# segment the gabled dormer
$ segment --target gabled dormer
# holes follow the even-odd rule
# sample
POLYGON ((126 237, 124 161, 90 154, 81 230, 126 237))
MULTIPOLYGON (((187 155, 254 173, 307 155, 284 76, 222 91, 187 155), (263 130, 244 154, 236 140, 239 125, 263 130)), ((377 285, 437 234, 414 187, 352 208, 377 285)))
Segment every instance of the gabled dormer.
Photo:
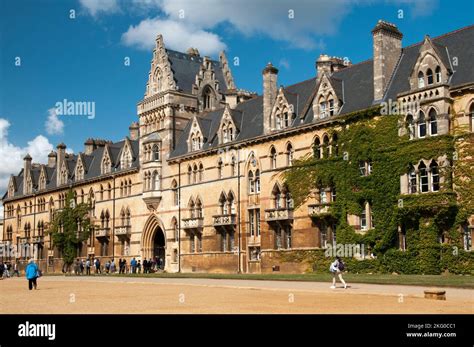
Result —
POLYGON ((452 72, 449 60, 449 55, 446 47, 435 43, 431 40, 429 36, 426 36, 423 43, 420 47, 417 59, 409 77, 411 90, 422 89, 431 86, 447 83, 452 72))
POLYGON ((238 129, 232 116, 232 112, 236 112, 237 111, 232 111, 228 104, 224 109, 219 128, 218 136, 219 138, 219 144, 222 144, 234 141, 237 135, 238 129))
POLYGON ((198 96, 199 106, 199 111, 208 111, 218 108, 221 98, 219 81, 216 77, 216 73, 214 68, 213 63, 208 57, 204 57, 198 73, 195 77, 195 83, 193 84, 192 91, 193 94, 198 96))
POLYGON ((66 160, 64 160, 61 162, 61 166, 57 169, 59 170, 57 174, 59 175, 59 185, 65 185, 68 183, 68 179, 70 175, 68 167, 66 160))
POLYGON ((43 190, 46 189, 46 185, 48 181, 47 179, 47 175, 45 165, 41 165, 40 170, 40 174, 38 180, 38 188, 39 190, 43 190))
POLYGON ((112 163, 110 149, 109 144, 106 144, 104 147, 103 155, 101 161, 101 174, 106 174, 111 173, 112 169, 112 163))
POLYGON ((145 94, 145 98, 159 93, 168 90, 176 90, 176 85, 175 81, 173 77, 173 73, 164 44, 162 35, 158 35, 156 39, 156 43, 153 52, 153 56, 147 84, 145 94))
POLYGON ((320 83, 313 102, 313 111, 315 120, 320 119, 324 119, 338 114, 343 104, 343 85, 342 81, 330 76, 324 72, 320 79, 320 83))
POLYGON ((84 157, 83 153, 79 153, 75 169, 75 180, 78 181, 83 180, 86 172, 84 157))
POLYGON ((132 147, 130 142, 130 138, 126 137, 120 156, 120 168, 123 169, 127 169, 131 167, 134 158, 133 153, 132 147))
POLYGON ((278 91, 276 99, 272 109, 271 118, 272 129, 277 130, 284 129, 292 125, 294 119, 296 115, 295 106, 297 95, 292 94, 287 91, 281 86, 278 91))
POLYGON ((202 129, 198 121, 197 117, 193 117, 189 134, 188 141, 188 147, 189 151, 196 151, 202 149, 204 138, 202 129))
POLYGON ((12 198, 17 190, 16 182, 14 177, 15 176, 11 175, 9 180, 8 189, 8 193, 7 191, 8 198, 12 198))

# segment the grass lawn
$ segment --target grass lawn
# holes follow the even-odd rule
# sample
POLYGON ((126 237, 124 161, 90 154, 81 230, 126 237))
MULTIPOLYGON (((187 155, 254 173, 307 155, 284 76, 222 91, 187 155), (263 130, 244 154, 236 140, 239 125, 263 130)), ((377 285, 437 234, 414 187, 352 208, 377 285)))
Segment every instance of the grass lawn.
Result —
MULTIPOLYGON (((450 275, 402 275, 380 274, 352 274, 348 273, 344 275, 344 279, 349 283, 389 284, 398 285, 414 285, 425 286, 469 288, 474 289, 474 279, 472 276, 450 275)), ((308 273, 309 274, 223 274, 201 273, 155 273, 153 274, 115 274, 112 276, 133 277, 179 278, 199 278, 222 279, 270 280, 291 281, 302 281, 329 282, 333 279, 331 274, 308 273)))

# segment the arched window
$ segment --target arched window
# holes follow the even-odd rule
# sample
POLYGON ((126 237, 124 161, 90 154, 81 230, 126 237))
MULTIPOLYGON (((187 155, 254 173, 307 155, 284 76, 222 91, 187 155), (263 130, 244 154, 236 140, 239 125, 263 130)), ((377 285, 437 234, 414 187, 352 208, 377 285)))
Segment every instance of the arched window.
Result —
POLYGON ((108 189, 107 191, 108 195, 108 199, 111 199, 112 195, 112 188, 110 183, 108 183, 108 189))
POLYGON ((316 137, 313 148, 314 156, 315 159, 321 159, 321 145, 319 137, 316 137))
POLYGON ((274 207, 275 209, 279 209, 282 207, 281 204, 281 192, 278 186, 279 185, 275 185, 275 186, 272 192, 273 197, 274 207))
POLYGON ((439 168, 437 162, 433 160, 430 165, 431 177, 431 190, 434 192, 436 192, 440 190, 440 183, 439 168))
POLYGON ((222 159, 219 159, 218 164, 217 162, 217 167, 218 179, 222 179, 223 175, 223 166, 222 159))
POLYGON ((152 153, 153 157, 152 160, 157 161, 161 160, 160 159, 160 155, 159 146, 156 144, 154 144, 152 149, 152 153))
POLYGON ((291 166, 293 162, 294 151, 292 146, 290 142, 287 146, 287 166, 291 166))
POLYGON ((277 155, 275 147, 272 146, 270 152, 271 167, 272 169, 276 169, 277 167, 277 155))
POLYGON ((236 158, 233 156, 232 155, 231 162, 231 174, 232 176, 236 176, 237 174, 237 169, 236 158))
POLYGON ((177 221, 175 217, 173 217, 172 222, 172 227, 174 239, 174 240, 176 243, 179 239, 178 225, 177 221))
POLYGON ((440 66, 437 66, 435 70, 436 78, 436 83, 441 83, 441 70, 440 66))
POLYGON ((430 135, 432 136, 437 135, 437 116, 436 112, 434 108, 432 108, 429 112, 429 117, 430 131, 430 135))
POLYGON ((290 116, 288 112, 289 111, 285 111, 283 114, 283 127, 285 128, 290 126, 291 125, 290 122, 291 124, 290 116))
POLYGON ((228 201, 229 208, 228 209, 230 214, 234 214, 236 213, 235 202, 234 194, 231 192, 229 192, 227 201, 228 201))
POLYGON ((420 192, 428 192, 429 190, 428 172, 427 171, 426 165, 421 161, 418 167, 419 172, 420 188, 420 192))
POLYGON ((197 199, 196 204, 196 218, 202 218, 203 216, 202 204, 200 200, 201 199, 197 199))
POLYGON ((178 206, 179 204, 179 194, 176 180, 174 180, 172 181, 172 185, 173 201, 175 206, 178 206))
POLYGON ((321 97, 319 103, 319 110, 320 118, 322 119, 327 117, 327 106, 326 102, 323 97, 321 97))
POLYGON ((426 75, 427 73, 427 84, 430 85, 434 83, 434 79, 433 72, 431 69, 428 69, 426 75))
POLYGON ((329 138, 326 134, 323 138, 323 157, 325 158, 329 158, 330 151, 329 144, 329 138))
POLYGON ((474 102, 473 102, 470 107, 469 113, 470 113, 471 132, 474 132, 474 102))
POLYGON ((257 169, 255 173, 255 191, 257 194, 260 193, 260 171, 257 169))
POLYGON ((203 99, 203 110, 208 110, 212 108, 213 96, 213 91, 211 87, 207 86, 206 86, 203 91, 202 97, 203 99))
POLYGON ((409 139, 411 140, 415 138, 415 128, 414 119, 412 115, 408 115, 406 118, 406 122, 408 130, 409 139))
POLYGON ((331 95, 329 100, 328 100, 329 116, 333 116, 335 112, 334 102, 334 98, 333 100, 331 95))
POLYGON ((188 184, 191 184, 192 182, 192 169, 190 165, 188 165, 188 169, 187 173, 188 177, 188 184))
POLYGON ((416 172, 414 166, 410 164, 409 166, 408 173, 408 192, 412 194, 417 192, 417 181, 416 172))
POLYGON ((204 171, 203 165, 201 162, 199 165, 199 181, 201 182, 203 181, 203 177, 204 171))
POLYGON ((219 198, 219 214, 224 215, 228 214, 227 201, 227 199, 224 193, 222 192, 219 198))
POLYGON ((328 203, 327 194, 326 189, 321 186, 319 186, 319 202, 320 204, 324 204, 328 203))
POLYGON ((339 154, 338 141, 338 137, 337 133, 333 133, 332 138, 332 147, 331 145, 332 151, 332 155, 334 156, 338 156, 339 154))
POLYGON ((160 177, 158 172, 156 171, 154 171, 152 177, 152 190, 159 190, 160 188, 160 177))
POLYGON ((418 74, 418 88, 423 88, 425 85, 424 79, 424 75, 423 72, 420 71, 418 74))
POLYGON ((368 229, 367 220, 367 214, 365 206, 364 206, 361 213, 360 220, 360 226, 361 230, 366 230, 368 229))
POLYGON ((423 112, 424 111, 420 111, 418 121, 418 137, 420 138, 424 138, 426 135, 426 123, 425 116, 423 112))
POLYGON ((248 192, 251 194, 255 193, 254 176, 252 171, 249 171, 248 174, 248 192))
POLYGON ((194 163, 193 170, 193 183, 197 183, 198 169, 197 165, 195 164, 194 163))

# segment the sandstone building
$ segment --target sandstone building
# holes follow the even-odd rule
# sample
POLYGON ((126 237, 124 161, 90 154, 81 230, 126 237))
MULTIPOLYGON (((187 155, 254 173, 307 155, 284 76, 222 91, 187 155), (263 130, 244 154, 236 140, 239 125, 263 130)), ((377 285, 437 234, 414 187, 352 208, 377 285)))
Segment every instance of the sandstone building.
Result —
MULTIPOLYGON (((18 175, 12 175, 4 198, 4 229, 1 242, 37 244, 41 248, 40 257, 49 271, 59 270, 60 255, 45 232, 54 212, 64 207, 67 191, 73 189, 77 202, 90 202, 96 227, 90 238, 77 252, 80 257, 143 259, 158 256, 164 259, 165 270, 169 272, 267 272, 277 269, 290 272, 305 271, 298 263, 276 262, 275 254, 304 249, 319 249, 331 242, 337 226, 318 221, 318 217, 336 197, 335 187, 321 189, 303 206, 294 209, 292 198, 280 175, 295 159, 308 155, 324 157, 338 154, 337 133, 328 134, 327 129, 340 117, 392 101, 404 103, 419 102, 420 110, 408 115, 399 130, 400 136, 409 134, 410 139, 416 140, 459 131, 474 132, 474 25, 435 38, 425 37, 421 43, 402 48, 402 34, 395 25, 380 20, 373 30, 373 58, 354 65, 339 58, 322 55, 316 61, 315 77, 287 87, 278 85, 278 69, 269 63, 262 70, 263 96, 236 88, 227 56, 222 52, 217 60, 201 56, 195 48, 183 53, 166 49, 161 35, 157 37, 144 97, 137 105, 138 120, 130 125, 128 137, 118 142, 89 138, 80 154, 66 154, 66 145, 59 144, 56 151, 51 152, 45 165, 35 164, 28 154, 24 159, 24 167, 18 175)), ((441 189, 440 168, 450 164, 444 156, 434 158, 420 158, 400 179, 400 194, 431 194, 441 189)), ((362 234, 376 223, 371 216, 371 206, 367 205, 362 215, 347 215, 348 223, 362 234)), ((470 249, 474 224, 474 216, 470 216, 459 231, 463 234, 466 249, 470 249)), ((367 176, 375 169, 370 161, 361 163, 361 172, 367 176)), ((400 248, 406 247, 401 234, 400 248)))

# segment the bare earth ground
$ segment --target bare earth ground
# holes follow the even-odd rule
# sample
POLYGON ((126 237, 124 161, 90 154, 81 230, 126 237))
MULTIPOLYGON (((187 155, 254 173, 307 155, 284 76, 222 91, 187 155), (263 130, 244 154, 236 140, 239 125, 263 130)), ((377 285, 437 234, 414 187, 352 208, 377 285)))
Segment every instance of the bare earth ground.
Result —
POLYGON ((43 277, 38 280, 38 291, 28 291, 27 282, 24 278, 13 278, 0 281, 0 314, 19 313, 53 313, 57 314, 68 313, 235 313, 352 313, 360 314, 369 313, 399 314, 404 313, 459 313, 474 314, 474 289, 445 288, 448 300, 442 301, 423 299, 423 291, 429 287, 391 285, 355 284, 345 290, 338 285, 337 289, 331 291, 329 283, 309 282, 197 279, 131 278, 119 277, 57 277, 43 277))

